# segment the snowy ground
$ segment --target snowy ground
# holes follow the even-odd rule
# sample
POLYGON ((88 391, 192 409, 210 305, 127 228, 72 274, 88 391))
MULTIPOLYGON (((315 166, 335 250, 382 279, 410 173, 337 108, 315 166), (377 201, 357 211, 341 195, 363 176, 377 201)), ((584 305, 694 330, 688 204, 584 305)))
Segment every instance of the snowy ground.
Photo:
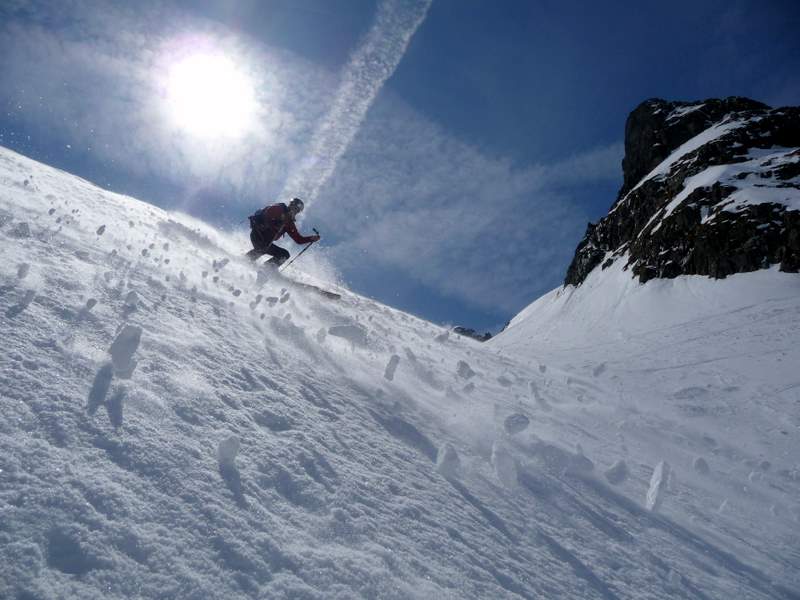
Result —
POLYGON ((336 302, 284 279, 257 285, 254 270, 240 259, 246 240, 118 195, 0 148, 0 341, 0 598, 800 598, 800 476, 798 472, 800 279, 768 270, 715 283, 691 277, 640 286, 609 270, 578 289, 545 296, 519 316, 508 331, 484 345, 334 286, 322 266, 290 276, 325 283, 343 296, 336 302))

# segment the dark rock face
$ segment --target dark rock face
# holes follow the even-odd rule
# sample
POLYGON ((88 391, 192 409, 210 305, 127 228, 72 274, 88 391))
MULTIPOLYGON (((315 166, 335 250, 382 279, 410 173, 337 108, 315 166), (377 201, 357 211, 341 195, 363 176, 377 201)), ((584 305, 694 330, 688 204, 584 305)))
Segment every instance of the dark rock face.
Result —
POLYGON ((484 342, 492 338, 491 333, 487 332, 483 334, 480 334, 473 329, 457 326, 453 328, 454 332, 460 335, 472 338, 479 341, 484 342))
POLYGON ((671 278, 683 274, 701 274, 717 278, 779 264, 782 271, 800 271, 800 107, 773 109, 752 100, 735 97, 694 103, 648 100, 635 109, 628 118, 626 129, 623 187, 609 214, 597 223, 589 225, 566 275, 565 284, 579 285, 595 267, 605 268, 618 259, 626 260, 626 266, 643 282, 655 277, 671 278))
POLYGON ((713 99, 700 103, 672 102, 656 99, 646 101, 637 107, 627 118, 625 129, 625 156, 622 163, 624 179, 618 199, 622 197, 665 158, 681 145, 719 121, 728 114, 743 111, 769 109, 766 105, 746 98, 732 97, 725 99, 713 99))

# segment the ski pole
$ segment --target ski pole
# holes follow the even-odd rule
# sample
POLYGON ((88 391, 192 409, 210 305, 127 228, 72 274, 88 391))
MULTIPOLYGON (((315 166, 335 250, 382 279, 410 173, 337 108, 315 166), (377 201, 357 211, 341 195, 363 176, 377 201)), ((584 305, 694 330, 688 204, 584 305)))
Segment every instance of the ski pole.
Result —
MULTIPOLYGON (((297 259, 316 242, 313 241, 308 244, 294 257, 286 263, 281 267, 279 268, 279 272, 283 272, 297 259)), ((314 228, 311 229, 315 234, 319 236, 319 232, 314 228)))

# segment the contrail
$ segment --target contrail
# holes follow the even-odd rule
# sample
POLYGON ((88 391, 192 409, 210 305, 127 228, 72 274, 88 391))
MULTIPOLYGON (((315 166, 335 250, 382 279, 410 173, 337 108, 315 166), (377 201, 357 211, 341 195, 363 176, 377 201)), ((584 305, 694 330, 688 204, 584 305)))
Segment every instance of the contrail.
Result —
POLYGON ((322 187, 333 173, 339 159, 346 150, 359 129, 368 110, 387 79, 392 75, 403 56, 413 35, 426 16, 432 0, 383 0, 377 10, 375 22, 360 46, 354 53, 344 71, 341 83, 329 111, 312 138, 308 157, 287 179, 281 197, 299 195, 310 202, 314 200, 322 187))

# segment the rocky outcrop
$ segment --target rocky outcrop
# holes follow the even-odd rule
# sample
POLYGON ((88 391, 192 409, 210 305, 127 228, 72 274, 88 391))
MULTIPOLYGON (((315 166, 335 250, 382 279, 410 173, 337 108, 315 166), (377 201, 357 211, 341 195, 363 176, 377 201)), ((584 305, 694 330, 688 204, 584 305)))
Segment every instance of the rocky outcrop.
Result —
POLYGON ((628 118, 626 130, 623 186, 608 215, 595 224, 590 223, 566 275, 565 284, 579 285, 592 270, 622 259, 642 283, 654 277, 672 278, 682 274, 700 274, 717 278, 779 264, 782 271, 800 271, 800 107, 773 109, 752 100, 735 97, 691 103, 648 100, 635 109, 628 118))
POLYGON ((670 102, 658 99, 651 99, 639 105, 627 118, 625 129, 625 154, 622 164, 624 180, 618 199, 624 197, 639 181, 682 144, 710 127, 731 113, 747 111, 769 109, 767 105, 746 98, 733 97, 725 99, 713 99, 698 103, 670 102))
POLYGON ((492 338, 491 333, 487 332, 483 334, 479 334, 478 332, 471 328, 466 328, 461 326, 457 326, 453 328, 453 332, 460 335, 464 336, 469 337, 478 341, 484 342, 492 338))

